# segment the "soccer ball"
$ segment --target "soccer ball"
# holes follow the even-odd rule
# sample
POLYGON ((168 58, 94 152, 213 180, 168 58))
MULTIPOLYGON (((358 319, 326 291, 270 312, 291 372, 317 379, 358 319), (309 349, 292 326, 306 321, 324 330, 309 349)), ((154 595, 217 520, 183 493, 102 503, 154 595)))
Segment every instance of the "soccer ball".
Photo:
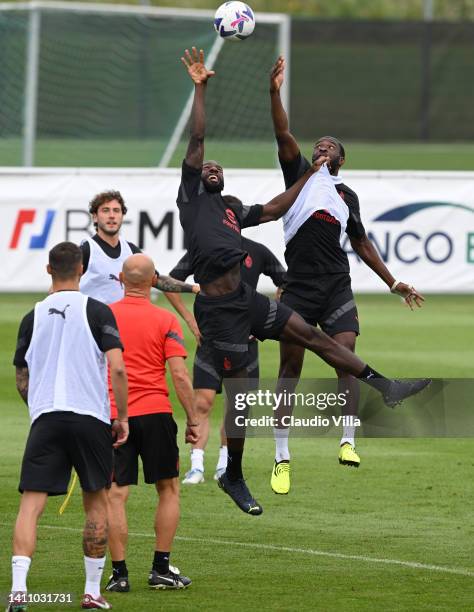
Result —
POLYGON ((217 10, 215 14, 214 27, 219 36, 226 40, 235 41, 244 40, 252 34, 255 26, 255 18, 252 10, 248 5, 243 2, 237 1, 229 1, 221 5, 217 10))

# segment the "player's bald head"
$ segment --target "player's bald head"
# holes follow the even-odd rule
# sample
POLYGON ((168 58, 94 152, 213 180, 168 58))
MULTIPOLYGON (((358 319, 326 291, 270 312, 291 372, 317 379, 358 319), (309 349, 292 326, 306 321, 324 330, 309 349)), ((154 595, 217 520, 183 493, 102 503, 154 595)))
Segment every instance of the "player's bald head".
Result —
POLYGON ((153 261, 147 256, 141 253, 130 255, 124 262, 122 270, 122 281, 126 288, 148 288, 152 286, 155 273, 155 267, 153 261))

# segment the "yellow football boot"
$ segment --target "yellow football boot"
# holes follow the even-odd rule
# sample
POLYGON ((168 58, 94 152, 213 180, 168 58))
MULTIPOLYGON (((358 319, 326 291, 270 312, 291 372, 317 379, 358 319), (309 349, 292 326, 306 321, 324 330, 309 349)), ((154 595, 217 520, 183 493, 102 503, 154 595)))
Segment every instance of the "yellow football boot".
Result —
POLYGON ((284 495, 289 493, 290 487, 290 464, 289 460, 283 460, 279 462, 275 461, 271 477, 271 487, 274 493, 284 495))
POLYGON ((355 451, 355 449, 350 443, 346 442, 340 447, 339 456, 339 464, 344 465, 355 467, 359 467, 361 461, 359 455, 355 451))

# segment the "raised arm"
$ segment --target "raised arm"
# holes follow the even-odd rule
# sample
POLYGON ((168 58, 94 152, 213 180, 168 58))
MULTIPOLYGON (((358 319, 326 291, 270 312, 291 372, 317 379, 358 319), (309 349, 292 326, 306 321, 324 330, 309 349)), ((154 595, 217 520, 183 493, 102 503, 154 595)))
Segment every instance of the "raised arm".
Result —
POLYGON ((185 159, 186 163, 191 167, 197 169, 202 167, 204 156, 205 116, 205 92, 208 79, 214 75, 214 71, 208 71, 204 64, 204 53, 202 49, 198 52, 196 48, 192 46, 192 55, 187 48, 185 54, 181 59, 189 74, 195 85, 194 98, 191 117, 191 133, 185 159))
POLYGON ((275 135, 278 145, 278 150, 281 160, 287 162, 295 159, 299 152, 299 147, 294 137, 289 130, 288 118, 282 103, 280 93, 281 87, 284 81, 285 59, 281 55, 273 67, 270 74, 270 90, 271 112, 275 135))
POLYGON ((320 169, 323 164, 329 161, 329 158, 325 156, 320 156, 313 164, 301 177, 294 185, 271 200, 271 201, 264 205, 260 219, 260 223, 264 223, 276 220, 282 217, 290 208, 295 201, 304 185, 311 176, 320 169))

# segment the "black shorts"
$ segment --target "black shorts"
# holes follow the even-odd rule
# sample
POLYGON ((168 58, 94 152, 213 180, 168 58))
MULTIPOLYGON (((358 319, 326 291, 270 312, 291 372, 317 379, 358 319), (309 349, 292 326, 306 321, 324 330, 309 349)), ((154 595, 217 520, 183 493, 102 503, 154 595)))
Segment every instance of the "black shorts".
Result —
POLYGON ((41 415, 34 421, 29 434, 23 459, 19 488, 20 492, 27 491, 45 492, 49 495, 61 495, 66 494, 72 467, 76 470, 83 490, 89 492, 97 491, 110 485, 112 472, 112 438, 111 427, 97 418, 66 411, 56 411, 41 415))
MULTIPOLYGON (((218 393, 222 393, 222 375, 218 374, 214 365, 213 352, 212 344, 204 342, 197 348, 193 366, 193 385, 194 389, 209 389, 214 390, 218 393)), ((252 338, 248 345, 248 358, 247 373, 249 381, 249 389, 257 389, 259 384, 259 370, 258 341, 252 338)))
POLYGON ((359 325, 358 314, 351 286, 351 280, 348 274, 330 274, 320 275, 311 279, 293 278, 288 279, 281 297, 281 301, 302 316, 305 321, 311 325, 319 325, 326 334, 333 336, 339 333, 351 331, 359 335, 359 325))
POLYGON ((203 338, 203 342, 209 344, 215 370, 220 377, 245 368, 250 364, 248 348, 250 334, 260 340, 271 339, 278 339, 292 312, 288 307, 259 293, 254 289, 245 283, 240 283, 239 287, 233 292, 220 296, 212 297, 198 294, 195 300, 194 307, 195 316, 203 338))
POLYGON ((138 484, 138 457, 141 456, 145 483, 153 484, 160 480, 175 478, 179 476, 179 450, 177 444, 177 426, 171 413, 154 413, 129 418, 129 437, 126 443, 114 450, 114 468, 113 479, 119 486, 134 485, 138 484))

